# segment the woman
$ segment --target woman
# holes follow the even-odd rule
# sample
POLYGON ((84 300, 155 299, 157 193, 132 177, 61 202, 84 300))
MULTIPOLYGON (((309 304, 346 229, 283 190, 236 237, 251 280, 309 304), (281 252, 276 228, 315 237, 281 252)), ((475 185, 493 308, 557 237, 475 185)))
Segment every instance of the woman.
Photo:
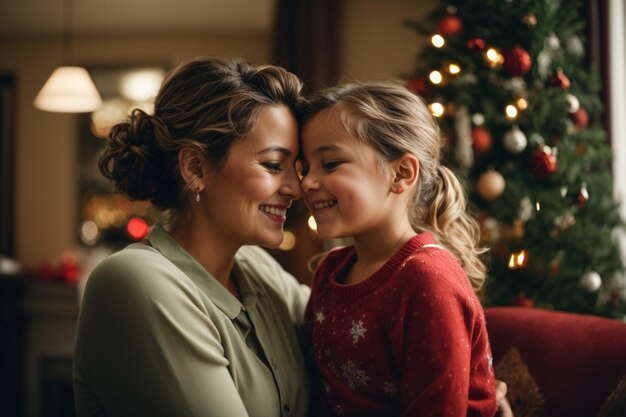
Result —
POLYGON ((286 212, 292 201, 302 195, 294 166, 298 151, 298 128, 296 117, 302 84, 297 77, 275 66, 251 66, 241 62, 229 63, 216 59, 197 59, 178 67, 164 83, 156 99, 154 117, 136 109, 128 122, 115 126, 99 165, 105 176, 113 180, 118 190, 132 199, 149 200, 158 208, 169 211, 168 230, 157 224, 145 242, 132 245, 103 261, 92 273, 85 290, 76 339, 74 379, 77 415, 82 416, 262 416, 305 416, 308 412, 308 377, 295 330, 302 317, 310 291, 281 269, 275 260, 260 249, 243 245, 279 246, 286 212))

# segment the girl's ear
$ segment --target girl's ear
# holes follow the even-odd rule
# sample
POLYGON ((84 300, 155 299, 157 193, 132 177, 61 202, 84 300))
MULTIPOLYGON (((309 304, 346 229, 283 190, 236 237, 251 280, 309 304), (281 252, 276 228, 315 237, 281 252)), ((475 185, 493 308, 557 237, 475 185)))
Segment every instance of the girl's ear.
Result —
POLYGON ((413 154, 405 154, 392 163, 392 168, 394 177, 390 189, 392 193, 400 194, 415 184, 419 176, 419 161, 413 154))
POLYGON ((202 191, 204 188, 204 180, 203 182, 204 172, 203 167, 205 164, 205 158, 196 150, 188 148, 184 148, 179 151, 179 168, 181 176, 187 187, 195 191, 202 191))

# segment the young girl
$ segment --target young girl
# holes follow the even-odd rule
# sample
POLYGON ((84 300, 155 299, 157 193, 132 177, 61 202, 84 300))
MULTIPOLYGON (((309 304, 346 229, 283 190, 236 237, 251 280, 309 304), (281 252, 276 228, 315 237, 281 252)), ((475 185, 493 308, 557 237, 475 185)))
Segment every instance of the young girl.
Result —
POLYGON ((323 238, 353 237, 355 245, 331 250, 316 269, 307 315, 314 357, 324 385, 322 405, 324 415, 377 416, 495 416, 496 409, 492 360, 483 311, 474 291, 481 287, 486 269, 479 257, 477 224, 466 212, 466 200, 460 183, 452 172, 440 164, 442 142, 437 124, 422 100, 401 86, 382 83, 340 86, 324 91, 312 99, 305 113, 302 131, 302 185, 306 204, 315 217, 318 234, 323 238))

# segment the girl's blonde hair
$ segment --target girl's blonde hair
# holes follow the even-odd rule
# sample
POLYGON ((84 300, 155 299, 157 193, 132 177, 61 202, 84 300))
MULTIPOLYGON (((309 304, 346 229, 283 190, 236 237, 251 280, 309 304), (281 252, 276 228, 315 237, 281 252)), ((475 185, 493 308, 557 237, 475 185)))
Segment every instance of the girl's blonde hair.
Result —
POLYGON ((384 82, 342 85, 321 91, 308 101, 302 116, 303 123, 316 114, 331 108, 341 111, 342 122, 346 131, 373 147, 382 161, 392 161, 406 154, 413 154, 419 160, 419 176, 409 209, 410 223, 415 230, 426 229, 434 233, 438 240, 458 258, 475 290, 480 289, 485 279, 486 267, 479 256, 487 250, 479 246, 479 227, 477 221, 467 210, 467 200, 462 185, 454 173, 440 163, 442 147, 442 141, 438 124, 422 99, 399 84, 384 82))

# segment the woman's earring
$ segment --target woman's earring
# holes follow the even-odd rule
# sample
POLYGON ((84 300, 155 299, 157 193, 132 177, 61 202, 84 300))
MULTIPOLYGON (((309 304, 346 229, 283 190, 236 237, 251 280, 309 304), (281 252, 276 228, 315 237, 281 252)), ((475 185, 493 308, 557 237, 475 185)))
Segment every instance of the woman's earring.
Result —
POLYGON ((200 200, 200 191, 199 187, 196 191, 195 199, 199 204, 200 200))

